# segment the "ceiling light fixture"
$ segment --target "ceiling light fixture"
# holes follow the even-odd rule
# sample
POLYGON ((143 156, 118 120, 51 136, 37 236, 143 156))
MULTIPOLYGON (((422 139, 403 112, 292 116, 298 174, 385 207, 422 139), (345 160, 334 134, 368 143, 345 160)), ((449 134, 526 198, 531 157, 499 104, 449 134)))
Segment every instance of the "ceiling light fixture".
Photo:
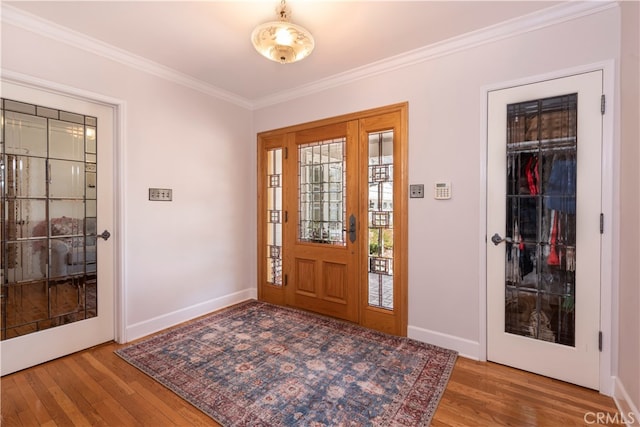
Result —
POLYGON ((251 37, 252 42, 256 50, 262 55, 271 60, 284 64, 298 61, 308 56, 314 48, 315 43, 312 35, 304 28, 290 22, 291 11, 286 4, 285 0, 282 0, 280 4, 276 9, 279 21, 273 21, 262 24, 256 27, 253 31, 251 37))

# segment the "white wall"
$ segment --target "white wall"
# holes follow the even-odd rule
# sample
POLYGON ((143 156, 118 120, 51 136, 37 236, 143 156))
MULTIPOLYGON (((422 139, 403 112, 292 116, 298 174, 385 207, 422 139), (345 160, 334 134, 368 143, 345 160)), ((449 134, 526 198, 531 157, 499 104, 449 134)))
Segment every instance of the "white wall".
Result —
POLYGON ((640 2, 621 2, 622 15, 621 78, 621 157, 620 190, 621 196, 620 217, 621 231, 620 258, 620 295, 619 326, 620 330, 619 347, 618 374, 619 383, 616 397, 621 401, 624 413, 635 410, 636 425, 640 425, 640 383, 640 267, 640 257, 640 174, 638 166, 640 162, 640 85, 640 2))
POLYGON ((454 348, 467 356, 483 358, 479 321, 481 310, 480 278, 484 229, 480 223, 482 150, 481 119, 481 90, 483 86, 617 58, 619 45, 619 10, 610 9, 603 12, 433 59, 411 66, 353 82, 347 85, 260 109, 254 114, 254 131, 258 132, 403 101, 409 101, 409 180, 411 184, 423 183, 428 190, 436 180, 451 180, 454 198, 445 202, 427 198, 409 200, 409 336, 454 348))
POLYGON ((125 214, 119 239, 124 236, 124 273, 126 339, 133 339, 223 306, 255 295, 255 223, 252 213, 255 209, 255 193, 247 190, 255 187, 254 166, 255 137, 251 132, 251 111, 77 48, 48 39, 8 24, 2 23, 2 69, 122 100, 125 104, 124 138, 119 168, 124 181, 123 205, 125 214), (148 202, 148 187, 173 188, 173 202, 148 202))
MULTIPOLYGON (((478 326, 482 308, 480 284, 483 258, 482 182, 481 87, 619 57, 620 10, 616 8, 553 26, 460 51, 252 112, 243 108, 7 24, 2 25, 2 68, 119 99, 126 103, 121 171, 124 180, 125 282, 127 339, 132 339, 255 294, 256 207, 255 134, 262 131, 404 101, 409 101, 409 181, 430 187, 435 180, 450 179, 453 185, 453 199, 442 203, 429 198, 409 201, 409 323, 412 336, 454 348, 469 356, 481 358, 483 333, 478 326), (168 187, 174 190, 173 203, 147 202, 148 187, 168 187)), ((622 261, 621 297, 634 296, 621 306, 620 321, 637 325, 621 328, 620 380, 628 387, 629 402, 639 402, 638 334, 637 242, 631 238, 624 240, 619 252, 632 248, 622 261)), ((633 209, 627 224, 638 230, 638 216, 638 149, 627 146, 639 133, 622 133, 622 153, 632 155, 623 165, 622 177, 631 183, 622 189, 622 207, 633 209)), ((637 104, 623 102, 623 124, 637 121, 637 104)), ((637 55, 623 70, 623 78, 637 72, 637 55)), ((626 25, 636 28, 631 37, 637 34, 637 19, 626 25)), ((637 43, 626 47, 637 50, 637 43)))

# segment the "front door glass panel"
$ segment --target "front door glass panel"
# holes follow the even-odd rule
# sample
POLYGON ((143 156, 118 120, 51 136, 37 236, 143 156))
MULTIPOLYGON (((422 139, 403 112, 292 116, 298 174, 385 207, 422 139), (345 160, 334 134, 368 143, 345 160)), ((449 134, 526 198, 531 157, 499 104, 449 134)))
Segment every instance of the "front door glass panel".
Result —
POLYGON ((346 137, 298 145, 298 204, 299 208, 298 241, 304 242, 346 246, 346 226, 345 222, 346 212, 346 164, 345 151, 346 137))
POLYGON ((575 346, 575 314, 576 290, 575 273, 579 248, 576 248, 576 203, 577 133, 577 94, 560 96, 507 105, 507 172, 506 231, 511 240, 507 240, 505 248, 505 332, 570 346, 575 346))
POLYGON ((96 118, 2 98, 0 102, 2 117, 2 128, 0 133, 1 239, 1 336, 3 340, 97 316, 96 233, 97 201, 96 183, 97 177, 96 118))
POLYGON ((282 227, 284 222, 282 204, 282 148, 278 148, 267 151, 267 178, 266 182, 267 208, 267 218, 266 235, 267 245, 266 252, 267 256, 266 265, 266 276, 267 283, 276 286, 282 286, 282 237, 283 231, 282 227))
POLYGON ((392 310, 394 293, 393 272, 393 250, 394 244, 393 215, 393 140, 394 136, 393 131, 369 133, 368 138, 368 245, 368 305, 375 307, 392 310))

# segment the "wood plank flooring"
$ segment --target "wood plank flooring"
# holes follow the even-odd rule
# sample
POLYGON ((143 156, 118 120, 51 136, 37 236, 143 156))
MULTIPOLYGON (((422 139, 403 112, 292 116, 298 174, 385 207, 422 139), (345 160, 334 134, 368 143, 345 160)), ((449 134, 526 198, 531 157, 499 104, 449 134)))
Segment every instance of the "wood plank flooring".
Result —
MULTIPOLYGON (((211 419, 170 391, 121 359, 112 352, 121 346, 112 342, 0 378, 1 398, 0 424, 4 427, 28 426, 218 426, 211 419)), ((492 363, 478 362, 459 357, 450 381, 432 421, 432 426, 583 426, 594 423, 596 412, 616 414, 617 410, 612 399, 590 390, 492 363)))

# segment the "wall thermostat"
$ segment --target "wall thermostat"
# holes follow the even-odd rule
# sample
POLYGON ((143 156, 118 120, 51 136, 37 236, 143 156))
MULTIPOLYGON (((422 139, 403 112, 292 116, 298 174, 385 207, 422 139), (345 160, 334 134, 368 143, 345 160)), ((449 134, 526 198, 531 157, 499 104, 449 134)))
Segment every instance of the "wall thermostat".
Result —
POLYGON ((451 183, 447 181, 437 182, 434 185, 434 198, 437 200, 445 200, 451 198, 451 183))

